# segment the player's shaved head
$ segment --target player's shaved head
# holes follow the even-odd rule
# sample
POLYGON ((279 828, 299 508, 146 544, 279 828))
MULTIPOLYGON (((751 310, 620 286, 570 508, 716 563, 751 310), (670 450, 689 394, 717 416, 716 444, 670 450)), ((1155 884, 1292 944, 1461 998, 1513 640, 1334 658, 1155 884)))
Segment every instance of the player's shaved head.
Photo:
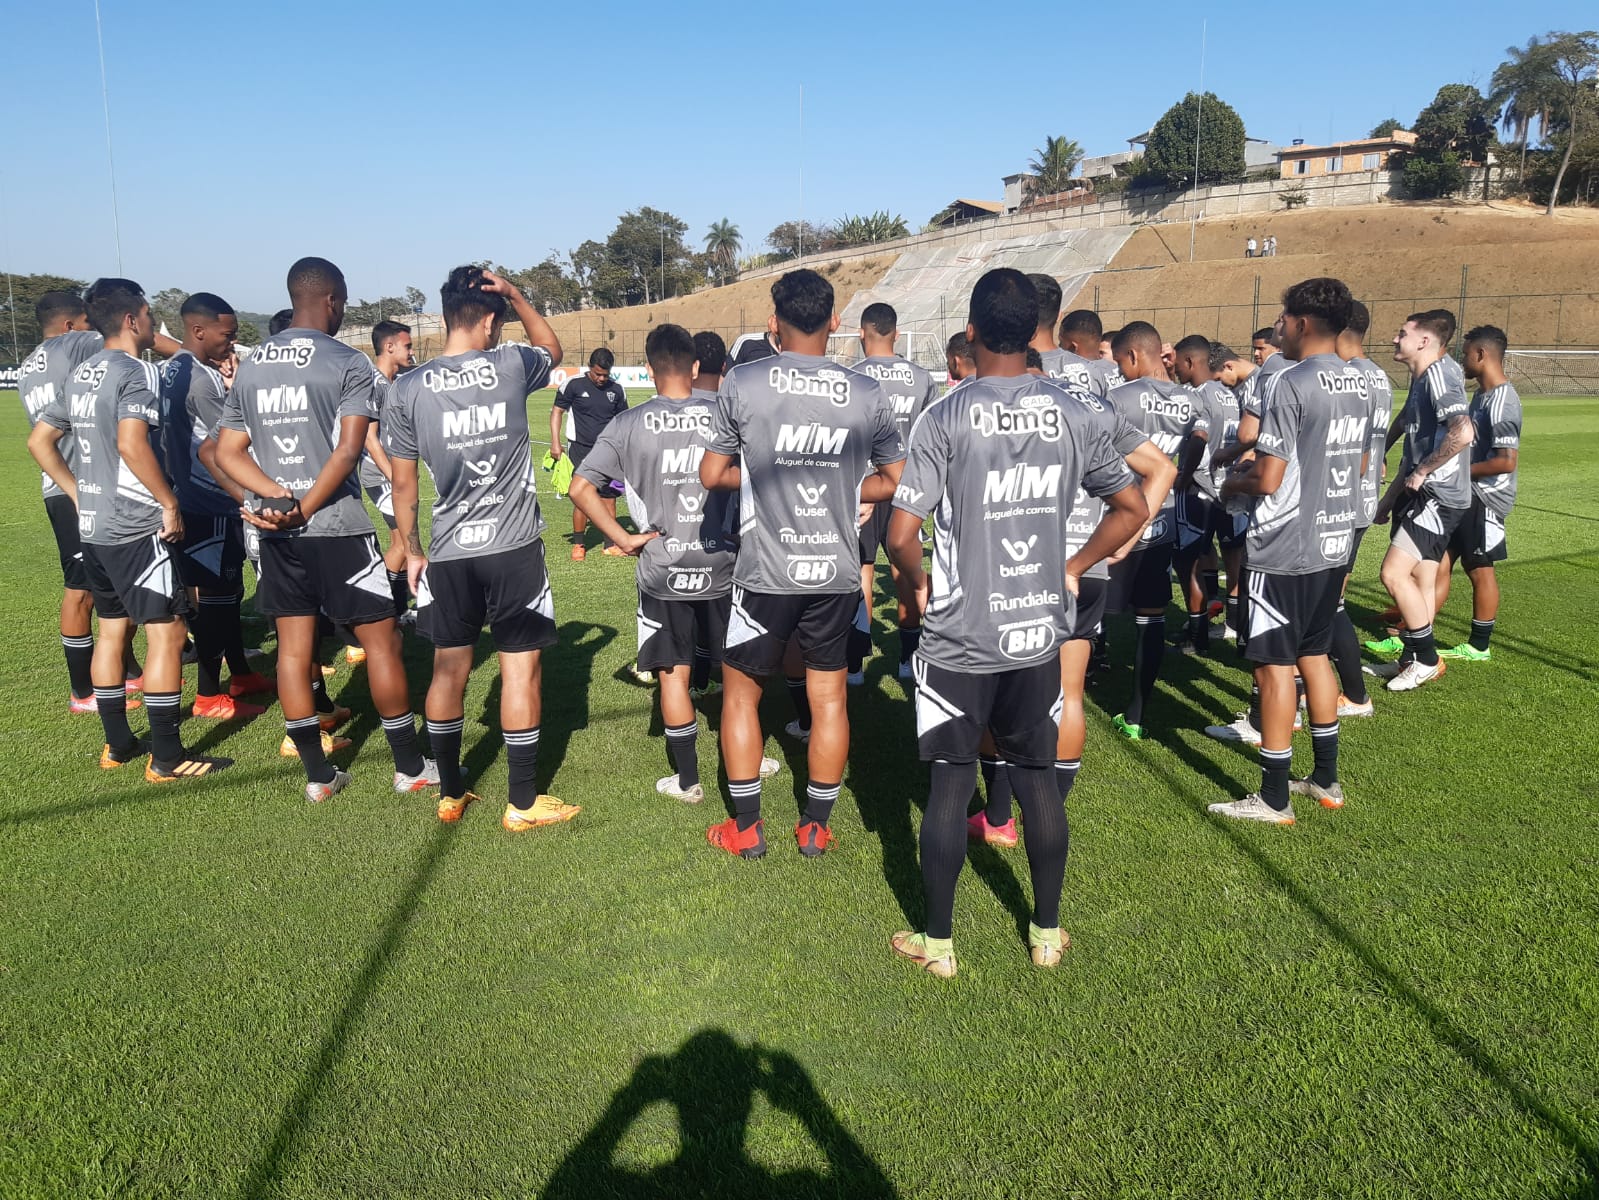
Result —
POLYGON ((224 300, 215 294, 202 292, 189 296, 180 307, 180 316, 184 318, 196 317, 213 321, 225 316, 235 316, 235 310, 224 300))
POLYGON ((1369 330, 1371 321, 1369 309, 1362 301, 1352 299, 1350 305, 1348 323, 1345 327, 1347 331, 1356 335, 1363 339, 1369 330))
POLYGON ((1492 358, 1502 360, 1508 348, 1508 338, 1505 332, 1497 326, 1484 325, 1473 328, 1466 333, 1463 344, 1464 349, 1478 348, 1492 358))
POLYGON ((282 309, 273 314, 269 321, 268 334, 272 337, 293 326, 294 313, 292 309, 282 309))
POLYGON ((1112 349, 1118 360, 1125 354, 1136 352, 1159 359, 1163 344, 1159 332, 1152 324, 1142 321, 1133 321, 1117 332, 1112 340, 1112 349))
POLYGON ((1347 286, 1340 280, 1328 277, 1316 277, 1295 283, 1284 292, 1282 300, 1284 314, 1289 317, 1306 319, 1323 335, 1335 337, 1348 326, 1350 309, 1353 299, 1347 286))
POLYGON ((946 346, 946 356, 971 361, 973 357, 972 347, 964 332, 957 332, 948 339, 946 346))
POLYGON ((1038 327, 1053 327, 1059 314, 1063 299, 1062 290, 1059 284, 1052 276, 1042 273, 1029 273, 1027 278, 1034 288, 1038 297, 1038 327))
POLYGON ((799 269, 783 275, 772 285, 771 294, 777 321, 805 335, 814 335, 826 329, 834 313, 834 291, 832 285, 813 269, 799 269))
POLYGON ((1203 354, 1208 362, 1212 346, 1210 341, 1202 335, 1189 334, 1174 345, 1174 352, 1178 355, 1192 355, 1203 354))
POLYGON ((147 308, 147 301, 141 286, 128 278, 106 277, 95 280, 85 292, 84 307, 92 327, 106 338, 117 336, 122 330, 128 317, 134 317, 147 308))
POLYGON ((1080 334, 1086 339, 1099 340, 1104 336, 1105 331, 1100 317, 1095 311, 1087 309, 1077 309, 1068 312, 1061 322, 1060 333, 1064 341, 1069 335, 1080 334))
POLYGON ((65 327, 86 313, 84 299, 78 292, 54 289, 40 296, 35 305, 35 317, 43 336, 52 336, 51 330, 58 325, 65 327))
POLYGON ((648 365, 657 375, 668 374, 685 377, 691 373, 697 360, 694 336, 685 328, 675 324, 665 323, 655 327, 646 338, 645 355, 648 365))
POLYGON ((330 261, 319 257, 310 256, 299 259, 291 267, 287 276, 287 290, 297 309, 304 302, 330 297, 341 299, 347 298, 347 288, 343 272, 330 261))
POLYGON ((1406 320, 1406 324, 1413 324, 1418 328, 1431 334, 1441 346, 1447 346, 1452 339, 1456 329, 1456 319, 1452 311, 1441 309, 1434 309, 1411 314, 1406 320))
POLYGON ((883 302, 874 302, 864 309, 861 316, 861 325, 863 329, 869 330, 883 337, 892 337, 898 332, 897 313, 891 305, 883 302))
POLYGON ((487 317, 493 317, 497 324, 503 321, 510 307, 504 295, 483 291, 484 273, 482 267, 466 265, 453 268, 440 291, 442 310, 447 331, 477 323, 487 317))
POLYGON ((724 372, 727 358, 727 349, 724 339, 713 331, 702 331, 695 334, 693 338, 699 374, 702 378, 719 376, 724 372))

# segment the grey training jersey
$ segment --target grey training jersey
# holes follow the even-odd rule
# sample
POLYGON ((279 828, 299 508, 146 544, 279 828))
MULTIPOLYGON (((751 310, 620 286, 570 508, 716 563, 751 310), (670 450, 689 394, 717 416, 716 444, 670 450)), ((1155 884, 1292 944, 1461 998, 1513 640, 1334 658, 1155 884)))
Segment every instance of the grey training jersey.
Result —
POLYGON ((913 429, 906 467, 892 503, 919 518, 934 514, 932 579, 919 654, 937 666, 968 673, 995 674, 1054 658, 1075 617, 1075 601, 1063 584, 1071 500, 1080 487, 1096 498, 1111 494, 1136 481, 1108 437, 1107 423, 1091 419, 1079 394, 1032 375, 976 378, 930 407, 913 429))
POLYGON ((1100 359, 1087 359, 1069 350, 1059 347, 1041 353, 1043 368, 1047 376, 1068 386, 1085 390, 1103 401, 1113 385, 1109 380, 1113 374, 1118 384, 1122 381, 1112 362, 1100 359))
POLYGON ((1241 412, 1260 418, 1263 414, 1264 405, 1269 398, 1272 382, 1277 374, 1294 364, 1279 352, 1271 356, 1252 373, 1250 381, 1253 385, 1252 391, 1241 403, 1241 412))
POLYGON ((151 445, 159 461, 161 449, 156 435, 161 421, 157 369, 121 350, 102 350, 79 365, 70 375, 65 392, 42 412, 39 419, 55 428, 73 432, 78 446, 75 474, 78 487, 79 534, 85 544, 108 545, 132 541, 162 530, 162 515, 158 502, 123 462, 118 447, 118 425, 125 418, 148 424, 151 445))
MULTIPOLYGON (((1085 393, 1073 391, 1072 395, 1079 400, 1090 423, 1100 427, 1116 451, 1124 460, 1148 440, 1144 433, 1115 408, 1085 393)), ((1080 484, 1067 521, 1065 556, 1068 560, 1082 549, 1103 519, 1106 507, 1102 499, 1091 495, 1080 484)), ((1085 573, 1085 578, 1109 578, 1109 560, 1101 560, 1085 573)))
POLYGON ((1285 473, 1276 493, 1256 499, 1247 533, 1246 559, 1250 569, 1276 575, 1305 575, 1340 567, 1347 562, 1361 500, 1360 464, 1369 447, 1369 389, 1361 371, 1332 354, 1319 354, 1293 364, 1276 374, 1256 445, 1257 454, 1286 460, 1285 473))
MULTIPOLYGON (((1446 441, 1449 423, 1457 416, 1471 413, 1462 368, 1452 357, 1444 356, 1413 378, 1404 414, 1407 421, 1404 470, 1409 474, 1446 441)), ((1423 489, 1445 507, 1469 508, 1472 493, 1470 478, 1471 446, 1469 442, 1462 450, 1427 476, 1423 489)))
MULTIPOLYGON (((265 474, 299 497, 309 490, 330 458, 345 417, 376 417, 372 363, 364 354, 318 331, 290 328, 265 340, 247 359, 241 360, 219 427, 248 433, 252 456, 265 474)), ((362 501, 356 475, 353 471, 305 527, 284 531, 259 531, 262 538, 356 536, 374 531, 362 501)))
POLYGON ((736 367, 724 377, 713 422, 709 450, 741 459, 739 547, 733 582, 754 592, 775 594, 848 593, 859 591, 858 514, 861 481, 875 467, 900 461, 906 456, 898 429, 878 383, 869 376, 821 357, 784 352, 736 367))
POLYGON ((893 415, 901 440, 908 438, 910 430, 919 414, 938 397, 938 385, 929 372, 898 355, 867 357, 854 368, 877 380, 893 415))
POLYGON ((489 350, 439 356, 398 378, 389 393, 385 413, 385 446, 393 458, 424 461, 436 484, 428 556, 436 562, 496 554, 526 546, 545 528, 538 502, 527 415, 527 396, 547 383, 551 367, 550 355, 541 347, 507 345, 489 350))
MULTIPOLYGON (((1485 461, 1505 450, 1519 450, 1523 416, 1521 401, 1514 387, 1507 382, 1494 389, 1478 392, 1471 407, 1476 433, 1471 457, 1473 463, 1485 461)), ((1472 481, 1475 494, 1487 507, 1503 518, 1511 511, 1517 491, 1517 471, 1479 477, 1472 481)))
MULTIPOLYGON (((1111 391, 1108 401, 1132 424, 1141 429, 1156 446, 1176 463, 1182 446, 1192 433, 1199 415, 1199 406, 1193 393, 1181 384, 1167 380, 1144 378, 1124 383, 1111 391)), ((1143 547, 1172 543, 1176 536, 1175 504, 1176 498, 1174 489, 1167 496, 1160 511, 1153 515, 1142 539, 1143 547)))
POLYGON ((1226 472, 1213 467, 1213 460, 1216 454, 1237 441, 1237 431, 1241 414, 1237 398, 1231 390, 1217 380, 1208 380, 1192 388, 1198 403, 1195 428, 1205 430, 1207 441, 1193 479, 1195 490, 1210 501, 1220 502, 1219 490, 1226 472))
POLYGON ((1357 356, 1349 362, 1367 381, 1370 410, 1370 438, 1367 467, 1362 479, 1361 502, 1356 527, 1363 530, 1371 525, 1380 499, 1382 470, 1386 452, 1386 436, 1393 414, 1392 382, 1387 373, 1368 358, 1357 356))
MULTIPOLYGON (((69 331, 42 342, 21 366, 17 387, 31 428, 53 401, 65 395, 66 385, 73 371, 86 360, 103 349, 103 338, 97 332, 69 331)), ((71 432, 58 441, 59 450, 69 469, 76 471, 76 438, 71 432)), ((41 473, 43 497, 48 498, 64 494, 48 476, 41 473)))
POLYGON ((208 471, 199 458, 199 449, 221 418, 227 387, 222 375, 186 350, 179 351, 159 369, 164 464, 184 514, 209 517, 239 516, 239 507, 208 471))
MULTIPOLYGON (((369 452, 363 451, 359 465, 359 482, 363 488, 381 488, 387 482, 369 452)), ((386 447, 386 438, 381 429, 387 399, 392 383, 382 372, 374 369, 374 402, 380 431, 379 435, 386 447)))
POLYGON ((699 481, 699 465, 709 441, 717 398, 692 395, 686 399, 670 399, 657 395, 644 404, 619 413, 606 427, 576 472, 599 487, 616 478, 624 481, 628 511, 639 531, 655 530, 662 535, 650 541, 638 557, 637 584, 641 593, 666 600, 694 600, 724 596, 731 590, 735 552, 733 498, 731 492, 708 492, 699 481))

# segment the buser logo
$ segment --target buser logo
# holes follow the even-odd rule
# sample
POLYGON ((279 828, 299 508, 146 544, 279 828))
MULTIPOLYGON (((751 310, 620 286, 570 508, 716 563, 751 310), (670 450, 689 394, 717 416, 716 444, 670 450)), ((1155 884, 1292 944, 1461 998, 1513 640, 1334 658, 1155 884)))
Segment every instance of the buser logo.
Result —
POLYGON ((1333 467, 1329 468, 1331 476, 1336 487, 1342 488, 1347 486, 1353 467, 1347 467, 1342 470, 1333 467))
POLYGON ((1038 535, 1034 534, 1024 541, 1002 538, 1002 546, 1013 562, 1020 562, 1027 558, 1038 539, 1038 535))
POLYGON ((680 492, 678 496, 679 502, 683 509, 690 514, 694 514, 698 512, 702 504, 704 497, 687 492, 680 492))
POLYGON ((825 483, 817 487, 810 487, 804 484, 797 484, 796 489, 805 505, 817 505, 828 486, 825 483))
POLYGON ((284 437, 273 435, 272 439, 280 455, 287 456, 295 453, 298 446, 298 436, 284 437))

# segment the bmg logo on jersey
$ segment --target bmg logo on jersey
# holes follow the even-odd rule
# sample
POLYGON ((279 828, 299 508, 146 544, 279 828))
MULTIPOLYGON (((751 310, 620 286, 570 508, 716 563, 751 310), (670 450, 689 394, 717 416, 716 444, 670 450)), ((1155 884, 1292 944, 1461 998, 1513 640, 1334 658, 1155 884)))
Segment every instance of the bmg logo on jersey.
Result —
POLYGON ((457 367, 446 365, 430 365, 423 370, 422 384, 435 394, 449 391, 456 391, 474 387, 487 390, 497 387, 499 382, 495 365, 491 360, 484 358, 469 361, 457 367))
POLYGON ((286 343, 266 342, 257 348, 250 361, 259 364, 281 364, 303 369, 309 365, 314 355, 315 345, 310 338, 295 338, 286 343))
POLYGON ((1002 626, 999 635, 999 649, 1002 655, 1014 661, 1028 661, 1042 657, 1054 648, 1057 638, 1053 617, 1040 617, 1031 620, 1002 626))
POLYGON ((847 374, 837 369, 823 368, 811 374, 792 367, 774 366, 769 371, 769 384, 780 395, 816 396, 829 399, 834 406, 845 407, 850 403, 850 382, 847 374))
POLYGON ((109 364, 103 360, 99 362, 88 361, 79 366, 72 375, 72 382, 85 385, 92 390, 97 390, 103 383, 109 364))
POLYGON ((677 567, 669 570, 667 576, 667 586, 676 594, 688 596, 704 594, 711 586, 712 568, 697 568, 677 567))
POLYGON ((975 405, 969 410, 971 427, 984 437, 1019 436, 1036 436, 1047 442, 1059 441, 1063 426, 1063 414, 1050 397, 1023 397, 1015 410, 998 401, 988 405, 975 405))
POLYGON ((491 519, 464 523, 455 530, 452 539, 457 546, 464 550, 473 550, 482 548, 492 543, 497 535, 497 522, 491 519))
POLYGON ((798 586, 810 588, 822 587, 832 582, 837 576, 838 570, 836 562, 830 558, 795 556, 789 556, 787 571, 789 579, 798 586))
POLYGON ((702 405, 697 405, 678 411, 646 411, 642 419, 647 432, 657 436, 669 433, 692 433, 708 437, 710 433, 711 417, 709 409, 702 405))

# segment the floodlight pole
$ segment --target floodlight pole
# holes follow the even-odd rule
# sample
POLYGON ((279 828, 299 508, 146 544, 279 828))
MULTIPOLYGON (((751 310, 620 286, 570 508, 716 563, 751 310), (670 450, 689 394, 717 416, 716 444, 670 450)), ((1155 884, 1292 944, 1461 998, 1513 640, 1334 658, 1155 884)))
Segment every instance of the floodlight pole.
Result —
POLYGON ((106 135, 113 216, 114 236, 119 274, 123 272, 120 228, 109 104, 99 0, 95 0, 95 9, 97 44, 102 90, 102 97, 106 135))

